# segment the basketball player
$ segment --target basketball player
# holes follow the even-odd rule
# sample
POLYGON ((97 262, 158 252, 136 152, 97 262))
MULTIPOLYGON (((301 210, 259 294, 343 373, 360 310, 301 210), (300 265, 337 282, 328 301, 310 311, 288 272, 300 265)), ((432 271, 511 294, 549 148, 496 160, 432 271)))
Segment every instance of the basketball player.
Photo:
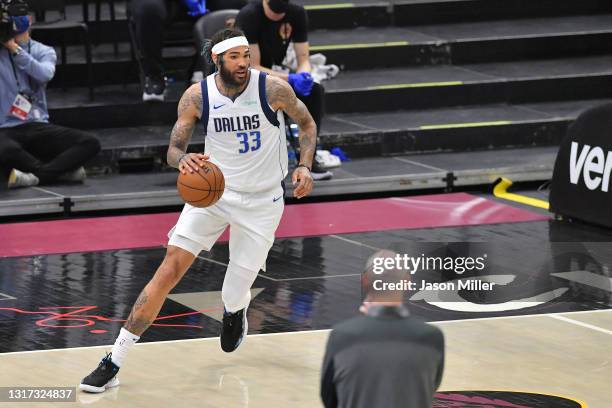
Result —
POLYGON ((226 189, 220 200, 212 207, 198 208, 186 204, 176 226, 170 231, 166 256, 153 277, 140 294, 111 351, 91 374, 82 380, 79 389, 90 392, 102 392, 107 388, 120 385, 116 375, 122 365, 131 346, 135 344, 157 316, 167 295, 186 272, 200 251, 210 249, 227 226, 231 228, 229 247, 230 257, 222 288, 222 298, 225 309, 220 337, 221 347, 225 352, 232 352, 240 345, 247 332, 246 310, 250 300, 250 289, 259 271, 264 265, 283 211, 283 180, 288 173, 283 110, 299 125, 301 162, 292 175, 295 197, 302 198, 311 192, 313 183, 310 171, 315 148, 316 126, 308 111, 287 82, 250 68, 249 43, 240 30, 224 29, 213 36, 211 55, 217 71, 198 84, 192 85, 183 95, 178 106, 178 119, 172 131, 167 157, 168 163, 183 172, 198 172, 207 159, 219 166, 225 177, 226 189), (206 130, 205 154, 185 153, 198 119, 202 121, 206 130))

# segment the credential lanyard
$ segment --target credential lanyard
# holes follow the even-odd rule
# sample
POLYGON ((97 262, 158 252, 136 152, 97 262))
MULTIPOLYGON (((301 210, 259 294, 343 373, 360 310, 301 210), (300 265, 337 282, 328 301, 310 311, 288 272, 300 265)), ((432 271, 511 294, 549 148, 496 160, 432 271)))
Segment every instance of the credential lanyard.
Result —
MULTIPOLYGON (((7 50, 9 52, 9 56, 12 68, 16 82, 18 90, 19 93, 23 93, 25 94, 26 93, 22 91, 21 86, 13 58, 12 54, 7 50)), ((31 81, 31 80, 28 74, 28 84, 33 94, 34 92, 34 88, 31 81)), ((28 55, 31 51, 31 40, 28 40, 28 55)))

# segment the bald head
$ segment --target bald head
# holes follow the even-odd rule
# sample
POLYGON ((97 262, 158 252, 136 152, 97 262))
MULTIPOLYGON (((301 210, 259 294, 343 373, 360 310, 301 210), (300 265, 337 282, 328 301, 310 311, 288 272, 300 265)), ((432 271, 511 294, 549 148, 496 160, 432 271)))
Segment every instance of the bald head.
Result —
POLYGON ((408 280, 410 275, 406 270, 398 267, 397 259, 399 254, 390 250, 380 250, 371 256, 366 263, 366 267, 362 275, 362 291, 364 298, 370 301, 400 301, 403 297, 404 291, 394 291, 386 290, 382 291, 374 289, 374 282, 379 281, 382 283, 396 283, 408 280))

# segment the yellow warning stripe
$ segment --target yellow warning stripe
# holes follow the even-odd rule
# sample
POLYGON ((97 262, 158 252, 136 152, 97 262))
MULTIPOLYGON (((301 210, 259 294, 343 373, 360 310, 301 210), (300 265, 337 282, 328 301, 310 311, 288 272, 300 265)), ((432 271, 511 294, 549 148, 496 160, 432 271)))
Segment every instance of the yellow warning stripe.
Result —
POLYGON ((350 8, 355 7, 355 3, 338 3, 337 4, 333 4, 311 5, 305 5, 304 8, 306 10, 316 10, 333 9, 350 8))
POLYGON ((340 44, 334 45, 330 45, 310 46, 310 51, 323 51, 334 50, 347 49, 370 48, 383 47, 404 46, 410 43, 407 41, 397 41, 395 42, 373 43, 340 44))
POLYGON ((513 184, 512 181, 506 178, 502 177, 499 182, 495 186, 493 192, 494 196, 500 198, 512 201, 531 206, 548 210, 549 208, 549 203, 546 201, 517 194, 507 192, 508 188, 513 184))
POLYGON ((448 129, 459 128, 479 127, 488 126, 496 126, 509 125, 513 123, 512 121, 494 121, 490 122, 482 122, 460 123, 449 124, 431 125, 426 125, 420 126, 421 131, 422 130, 448 129))
POLYGON ((367 87, 366 90, 388 90, 409 88, 430 87, 448 86, 452 86, 463 85, 463 81, 449 81, 445 82, 424 82, 420 83, 400 84, 384 85, 367 87))

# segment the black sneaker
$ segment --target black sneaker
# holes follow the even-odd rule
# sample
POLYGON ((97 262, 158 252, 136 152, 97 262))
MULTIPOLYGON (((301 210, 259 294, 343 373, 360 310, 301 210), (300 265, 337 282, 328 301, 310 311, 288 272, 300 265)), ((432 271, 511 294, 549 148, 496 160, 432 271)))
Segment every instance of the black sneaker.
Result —
POLYGON ((248 330, 248 324, 246 316, 247 307, 234 313, 230 313, 224 310, 223 321, 223 325, 220 337, 221 345, 222 350, 229 353, 237 349, 245 337, 248 330))
POLYGON ((320 163, 319 163, 315 160, 313 160, 312 164, 312 168, 311 175, 313 179, 313 180, 317 181, 318 180, 328 180, 332 178, 333 177, 333 173, 322 167, 320 163))
POLYGON ((164 100, 165 84, 165 80, 163 77, 159 78, 146 76, 145 83, 143 95, 143 101, 146 102, 154 101, 163 102, 164 100))
POLYGON ((118 379, 116 376, 120 368, 112 362, 112 353, 108 353, 101 361, 96 369, 81 381, 79 388, 83 391, 94 393, 99 393, 103 392, 108 388, 116 387, 120 384, 118 379))

